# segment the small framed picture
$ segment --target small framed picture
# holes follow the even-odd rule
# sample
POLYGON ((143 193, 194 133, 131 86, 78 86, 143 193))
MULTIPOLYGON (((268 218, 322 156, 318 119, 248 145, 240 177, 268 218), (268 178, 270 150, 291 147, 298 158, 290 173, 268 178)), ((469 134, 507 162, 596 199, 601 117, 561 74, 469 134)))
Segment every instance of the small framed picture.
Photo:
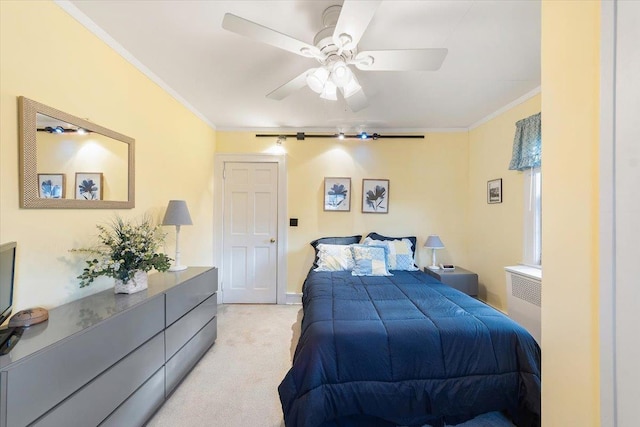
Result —
POLYGON ((102 200, 103 180, 103 174, 99 172, 76 172, 75 193, 75 198, 83 200, 102 200))
POLYGON ((351 178, 337 177, 325 177, 324 182, 324 211, 350 211, 351 187, 351 178))
POLYGON ((56 174, 41 173, 37 174, 38 179, 39 193, 39 198, 56 199, 61 199, 65 198, 65 175, 56 173, 56 174))
POLYGON ((498 203, 502 203, 502 179, 495 179, 488 181, 487 189, 487 203, 492 204, 498 203))
POLYGON ((388 213, 389 205, 389 191, 390 181, 387 179, 363 179, 362 204, 362 213, 379 213, 384 214, 388 213))

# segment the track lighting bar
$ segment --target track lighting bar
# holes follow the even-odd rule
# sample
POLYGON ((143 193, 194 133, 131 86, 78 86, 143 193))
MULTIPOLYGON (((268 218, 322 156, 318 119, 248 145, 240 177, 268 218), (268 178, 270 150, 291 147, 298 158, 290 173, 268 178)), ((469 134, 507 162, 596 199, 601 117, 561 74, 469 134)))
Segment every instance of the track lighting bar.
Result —
POLYGON ((48 126, 44 128, 37 128, 36 130, 39 132, 55 133, 59 134, 66 133, 72 133, 85 134, 91 132, 87 130, 82 128, 65 128, 61 126, 51 127, 52 126, 48 126))
POLYGON ((324 138, 347 139, 374 140, 383 139, 424 139, 424 135, 382 135, 377 133, 369 134, 365 132, 362 132, 358 134, 347 134, 343 133, 329 134, 306 134, 303 132, 298 132, 295 134, 257 134, 254 136, 259 138, 264 137, 276 138, 281 137, 287 138, 288 137, 295 138, 298 140, 304 140, 307 138, 324 138))

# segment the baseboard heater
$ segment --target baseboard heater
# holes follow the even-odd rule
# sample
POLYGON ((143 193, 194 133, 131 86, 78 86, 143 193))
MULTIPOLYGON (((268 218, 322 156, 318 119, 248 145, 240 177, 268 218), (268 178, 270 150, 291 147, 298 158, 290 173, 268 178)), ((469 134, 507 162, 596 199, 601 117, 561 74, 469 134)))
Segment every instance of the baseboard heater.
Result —
POLYGON ((507 287, 507 304, 508 316, 528 330, 538 343, 541 343, 541 270, 536 268, 519 265, 505 267, 507 287))

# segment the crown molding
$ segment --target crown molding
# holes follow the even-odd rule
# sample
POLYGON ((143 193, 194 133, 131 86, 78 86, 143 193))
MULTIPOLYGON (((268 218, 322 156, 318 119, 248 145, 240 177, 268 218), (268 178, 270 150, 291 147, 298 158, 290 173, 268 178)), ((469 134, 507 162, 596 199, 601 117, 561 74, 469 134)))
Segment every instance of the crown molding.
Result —
POLYGON ((468 129, 470 131, 500 115, 518 105, 528 100, 541 93, 541 86, 539 86, 527 93, 483 118, 471 125, 468 129))
POLYGON ((216 126, 165 82, 141 62, 132 54, 114 39, 105 31, 72 3, 67 0, 53 0, 58 6, 110 47, 147 77, 180 103, 191 112, 213 129, 216 130, 216 126))

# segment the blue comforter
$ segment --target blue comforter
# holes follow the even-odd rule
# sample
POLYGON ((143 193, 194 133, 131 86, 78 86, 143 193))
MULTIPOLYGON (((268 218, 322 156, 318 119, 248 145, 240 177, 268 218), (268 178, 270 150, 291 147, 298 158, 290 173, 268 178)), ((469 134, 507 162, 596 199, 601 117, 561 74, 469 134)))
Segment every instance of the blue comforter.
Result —
POLYGON ((411 426, 455 424, 490 411, 506 411, 518 426, 540 426, 540 350, 534 339, 520 326, 491 307, 441 283, 422 272, 393 271, 393 276, 357 277, 348 272, 310 272, 303 287, 304 319, 292 366, 279 387, 286 426, 411 426))

